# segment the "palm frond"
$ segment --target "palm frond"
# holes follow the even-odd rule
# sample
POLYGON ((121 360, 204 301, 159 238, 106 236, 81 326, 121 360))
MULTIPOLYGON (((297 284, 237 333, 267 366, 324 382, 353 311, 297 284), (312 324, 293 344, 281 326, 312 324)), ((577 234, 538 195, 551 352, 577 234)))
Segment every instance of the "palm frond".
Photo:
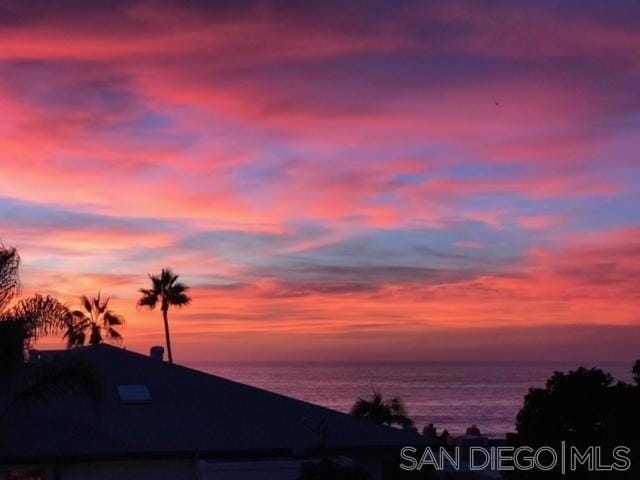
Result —
POLYGON ((6 308, 14 297, 19 285, 19 272, 20 258, 16 249, 5 247, 0 244, 0 313, 6 308))
POLYGON ((101 304, 100 299, 100 291, 97 298, 94 301, 96 306, 96 310, 97 310, 99 314, 103 314, 107 309, 110 298, 109 297, 105 299, 101 304))
POLYGON ((179 275, 175 275, 171 269, 169 268, 163 268, 160 276, 161 280, 164 285, 169 285, 176 281, 179 275))
POLYGON ((353 406, 350 412, 353 415, 362 417, 375 422, 389 425, 396 424, 402 427, 408 427, 413 426, 413 421, 407 417, 405 406, 399 398, 393 398, 389 401, 385 401, 380 393, 373 388, 373 394, 370 400, 359 398, 353 406))
POLYGON ((26 299, 22 300, 6 313, 4 316, 24 323, 30 336, 34 340, 44 335, 54 333, 66 327, 70 314, 67 306, 50 296, 44 296, 37 294, 26 299))
POLYGON ((352 407, 350 411, 351 415, 362 417, 366 416, 370 409, 370 402, 367 401, 361 398, 359 398, 352 407))
POLYGON ((392 398, 389 402, 389 406, 392 416, 392 422, 399 425, 404 428, 408 427, 412 427, 414 422, 408 417, 407 411, 405 406, 402 400, 396 397, 397 398, 392 398))
POLYGON ((80 298, 82 304, 86 311, 86 312, 91 313, 93 309, 92 304, 92 303, 87 296, 82 295, 80 298))
POLYGON ((139 299, 137 303, 137 307, 147 307, 153 310, 156 306, 159 300, 159 296, 150 290, 140 289, 139 292, 143 294, 139 299))
POLYGON ((158 295, 162 293, 162 289, 163 281, 161 277, 159 276, 153 275, 149 275, 150 280, 151 278, 153 288, 152 289, 155 294, 158 295))
POLYGON ((121 341, 122 340, 122 336, 118 331, 111 327, 110 327, 106 329, 107 333, 107 336, 112 339, 117 341, 121 341))
POLYGON ((75 328, 74 326, 70 326, 64 333, 63 338, 67 340, 66 344, 67 350, 75 347, 84 346, 86 341, 86 335, 84 329, 80 328, 75 328))
POLYGON ((185 293, 190 287, 181 282, 177 282, 177 283, 172 284, 169 289, 172 293, 185 293))
POLYGON ((103 317, 104 321, 103 323, 108 326, 120 325, 124 325, 125 321, 124 317, 120 315, 118 315, 113 312, 109 310, 104 313, 103 317))
POLYGON ((88 320, 88 318, 85 313, 79 310, 73 310, 75 311, 71 311, 70 313, 74 320, 80 321, 83 320, 88 320))
POLYGON ((167 303, 174 306, 181 307, 191 304, 191 298, 184 293, 180 293, 174 294, 176 293, 171 292, 167 299, 167 303))

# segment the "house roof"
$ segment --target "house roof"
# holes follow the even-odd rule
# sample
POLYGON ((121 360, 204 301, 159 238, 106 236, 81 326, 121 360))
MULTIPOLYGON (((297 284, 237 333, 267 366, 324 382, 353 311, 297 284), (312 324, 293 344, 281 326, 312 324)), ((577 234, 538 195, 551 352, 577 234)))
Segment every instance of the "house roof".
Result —
POLYGON ((387 427, 322 407, 178 365, 156 360, 140 354, 105 344, 56 353, 82 358, 95 367, 103 383, 104 389, 101 401, 92 402, 78 392, 68 392, 37 406, 17 408, 6 417, 2 430, 9 433, 10 441, 0 441, 0 461, 6 463, 24 457, 40 459, 65 457, 192 456, 280 455, 303 454, 322 448, 337 452, 360 450, 392 449, 397 452, 402 445, 422 445, 426 440, 414 432, 387 427), (132 402, 122 401, 127 395, 135 397, 132 402), (145 385, 152 400, 146 399, 144 389, 145 385), (118 386, 138 386, 123 389, 118 386))

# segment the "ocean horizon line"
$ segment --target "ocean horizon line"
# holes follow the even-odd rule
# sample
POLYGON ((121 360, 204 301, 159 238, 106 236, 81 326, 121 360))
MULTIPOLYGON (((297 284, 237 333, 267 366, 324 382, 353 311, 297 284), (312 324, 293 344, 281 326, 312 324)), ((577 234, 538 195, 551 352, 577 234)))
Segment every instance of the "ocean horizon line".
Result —
POLYGON ((560 365, 566 365, 575 364, 578 369, 580 366, 591 367, 610 365, 614 365, 618 366, 626 364, 632 365, 634 360, 513 360, 397 360, 393 359, 391 360, 223 360, 187 361, 184 365, 262 365, 266 364, 273 365, 382 365, 422 365, 420 364, 467 365, 473 364, 480 365, 551 365, 555 364, 560 365))

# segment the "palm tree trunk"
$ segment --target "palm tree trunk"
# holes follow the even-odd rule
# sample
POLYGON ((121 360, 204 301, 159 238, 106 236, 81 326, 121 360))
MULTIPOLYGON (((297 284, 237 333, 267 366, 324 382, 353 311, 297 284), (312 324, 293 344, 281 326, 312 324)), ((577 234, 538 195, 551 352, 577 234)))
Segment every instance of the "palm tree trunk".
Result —
POLYGON ((169 329, 168 316, 168 308, 164 308, 162 309, 165 331, 165 336, 169 363, 173 363, 173 359, 171 346, 169 329))

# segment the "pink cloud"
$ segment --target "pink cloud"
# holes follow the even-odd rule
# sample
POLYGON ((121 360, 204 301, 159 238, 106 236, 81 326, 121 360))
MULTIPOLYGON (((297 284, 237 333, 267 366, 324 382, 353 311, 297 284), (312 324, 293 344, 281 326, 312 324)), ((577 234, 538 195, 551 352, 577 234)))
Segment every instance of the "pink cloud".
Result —
MULTIPOLYGON (((319 341, 358 348, 346 335, 383 331, 402 339, 430 329, 457 331, 472 324, 484 329, 585 324, 636 325, 638 317, 633 282, 639 272, 635 229, 602 233, 601 208, 615 209, 637 193, 634 157, 640 35, 623 17, 601 18, 593 12, 547 15, 548 6, 504 7, 499 10, 460 2, 398 6, 386 14, 341 5, 342 21, 321 8, 283 13, 267 5, 246 10, 134 2, 116 10, 59 8, 47 15, 16 5, 11 7, 21 20, 0 26, 0 170, 0 202, 9 201, 132 222, 153 220, 165 223, 137 229, 130 223, 102 226, 86 221, 51 228, 40 216, 22 224, 0 209, 4 240, 19 245, 25 259, 26 290, 50 292, 69 299, 103 289, 131 321, 129 338, 135 349, 162 336, 154 314, 135 311, 135 290, 145 283, 144 274, 170 264, 194 282, 194 308, 176 314, 176 333, 187 344, 219 335, 229 339, 246 332, 253 345, 265 347, 265 335, 276 335, 284 352, 290 339, 312 334, 319 341), (321 255, 322 249, 373 231, 387 233, 370 270, 380 271, 379 262, 409 254, 403 236, 430 238, 431 231, 447 231, 446 255, 415 262, 456 261, 517 240, 507 266, 424 280, 364 277, 361 282, 314 278, 317 268, 297 283, 267 269, 292 256, 321 255), (223 232, 275 235, 279 240, 224 251, 215 243, 185 247, 192 234, 223 232), (574 227, 580 222, 591 225, 592 237, 582 240, 574 227), (316 227, 311 235, 296 235, 299 223, 316 227)), ((634 226, 638 218, 624 211, 610 221, 634 226)), ((372 351, 381 348, 373 336, 362 340, 372 351)), ((424 267, 402 264, 398 270, 424 267)))

